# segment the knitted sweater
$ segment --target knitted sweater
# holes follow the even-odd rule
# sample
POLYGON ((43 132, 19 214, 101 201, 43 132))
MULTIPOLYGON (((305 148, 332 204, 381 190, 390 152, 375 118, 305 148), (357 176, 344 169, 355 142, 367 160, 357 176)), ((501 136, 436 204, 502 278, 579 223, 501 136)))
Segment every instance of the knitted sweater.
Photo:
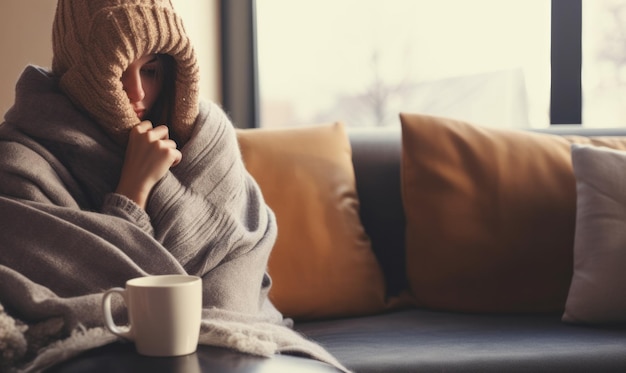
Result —
MULTIPOLYGON (((290 320, 284 319, 266 297, 272 283, 265 270, 277 231, 273 213, 265 204, 260 190, 243 165, 232 125, 222 110, 214 104, 202 104, 191 138, 182 149, 182 162, 168 172, 153 188, 145 211, 123 196, 114 193, 123 162, 124 150, 87 116, 76 109, 58 88, 56 80, 46 70, 30 66, 24 72, 17 85, 16 101, 0 127, 0 212, 0 301, 12 317, 32 326, 56 320, 59 326, 50 333, 49 349, 20 360, 20 367, 37 370, 69 357, 58 348, 58 343, 80 337, 89 341, 83 349, 111 342, 116 339, 102 329, 101 301, 103 290, 123 285, 127 279, 151 274, 193 274, 203 278, 203 318, 200 343, 228 347, 267 357, 279 352, 304 354, 345 369, 319 345, 305 339, 290 328, 290 320)), ((124 306, 116 303, 114 310, 117 320, 125 317, 124 306)))

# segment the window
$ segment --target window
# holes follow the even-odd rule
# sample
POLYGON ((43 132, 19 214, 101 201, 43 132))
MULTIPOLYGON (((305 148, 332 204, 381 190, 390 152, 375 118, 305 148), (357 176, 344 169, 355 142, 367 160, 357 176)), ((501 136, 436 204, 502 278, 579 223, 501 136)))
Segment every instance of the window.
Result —
POLYGON ((550 3, 543 0, 340 0, 295 1, 291 0, 261 0, 256 2, 257 39, 261 126, 282 126, 342 120, 349 126, 390 126, 399 124, 398 112, 407 111, 454 117, 481 123, 511 127, 547 126, 549 122, 550 3))
POLYGON ((583 123, 588 123, 606 127, 624 126, 626 122, 626 0, 583 0, 583 27, 582 31, 583 43, 583 123))
POLYGON ((553 124, 580 124, 604 127, 619 126, 625 122, 626 76, 626 40, 619 39, 626 29, 626 0, 442 0, 434 2, 426 0, 297 0, 222 0, 223 104, 239 127, 295 125, 331 120, 342 120, 353 126, 394 125, 399 110, 429 112, 500 126, 517 127, 543 127, 553 124))

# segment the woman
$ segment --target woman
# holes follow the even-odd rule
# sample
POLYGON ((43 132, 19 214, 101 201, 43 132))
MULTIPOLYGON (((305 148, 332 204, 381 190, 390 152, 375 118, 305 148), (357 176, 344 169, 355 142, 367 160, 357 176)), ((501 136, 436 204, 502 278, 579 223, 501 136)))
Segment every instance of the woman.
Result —
POLYGON ((176 147, 176 142, 170 139, 168 127, 164 124, 153 127, 153 123, 170 123, 163 106, 169 101, 163 99, 156 105, 157 99, 170 90, 163 90, 163 80, 171 81, 173 71, 167 71, 171 74, 165 74, 165 60, 170 56, 150 54, 142 57, 130 64, 121 77, 122 86, 128 97, 133 110, 141 122, 130 130, 125 158, 119 183, 115 192, 128 198, 144 209, 153 186, 160 180, 169 169, 180 162, 182 155, 176 147), (165 120, 160 122, 154 120, 165 120))
POLYGON ((0 302, 13 318, 26 322, 43 346, 30 343, 12 361, 35 369, 68 357, 60 352, 70 346, 77 351, 111 342, 114 338, 103 330, 100 303, 104 289, 122 285, 131 278, 152 274, 188 273, 203 277, 203 321, 200 343, 229 347, 264 356, 279 352, 295 352, 323 360, 345 369, 323 349, 295 334, 267 297, 271 282, 266 272, 268 257, 276 237, 276 225, 273 213, 264 202, 258 186, 244 168, 232 124, 218 106, 198 100, 199 74, 195 54, 181 21, 168 0, 59 0, 53 27, 53 53, 52 72, 29 65, 16 86, 16 100, 0 128, 0 253, 0 302), (33 351, 48 346, 36 357, 33 351))

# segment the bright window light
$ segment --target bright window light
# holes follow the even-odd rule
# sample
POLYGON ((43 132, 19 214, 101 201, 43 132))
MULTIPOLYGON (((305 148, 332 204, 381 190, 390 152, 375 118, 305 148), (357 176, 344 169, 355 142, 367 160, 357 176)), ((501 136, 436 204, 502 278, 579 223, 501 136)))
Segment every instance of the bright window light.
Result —
POLYGON ((547 127, 549 123, 550 62, 550 1, 541 0, 257 0, 257 45, 262 127, 291 126, 341 120, 349 126, 399 126, 398 113, 402 111, 447 116, 491 126, 508 127, 547 127))

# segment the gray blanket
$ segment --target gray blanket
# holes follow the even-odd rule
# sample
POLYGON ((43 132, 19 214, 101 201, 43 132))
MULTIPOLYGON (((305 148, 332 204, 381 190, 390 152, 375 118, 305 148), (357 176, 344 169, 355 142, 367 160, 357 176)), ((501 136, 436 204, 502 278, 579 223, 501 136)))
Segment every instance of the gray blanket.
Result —
MULTIPOLYGON (((29 66, 18 80, 15 105, 7 113, 0 130, 0 303, 6 312, 0 314, 0 347, 5 346, 0 367, 9 365, 29 371, 37 371, 86 349, 115 341, 116 337, 104 330, 100 305, 103 290, 123 285, 127 279, 146 275, 184 273, 202 276, 204 309, 200 343, 227 347, 262 356, 284 353, 304 354, 345 369, 322 348, 293 331, 290 324, 273 306, 266 296, 272 283, 265 268, 277 233, 274 214, 265 204, 257 185, 243 167, 232 123, 216 104, 204 103, 196 122, 193 137, 181 150, 184 158, 154 188, 145 211, 124 197, 114 193, 125 151, 111 140, 85 115, 77 110, 58 89, 55 80, 46 70, 29 66)), ((124 321, 125 313, 119 301, 114 307, 117 320, 124 321)))

